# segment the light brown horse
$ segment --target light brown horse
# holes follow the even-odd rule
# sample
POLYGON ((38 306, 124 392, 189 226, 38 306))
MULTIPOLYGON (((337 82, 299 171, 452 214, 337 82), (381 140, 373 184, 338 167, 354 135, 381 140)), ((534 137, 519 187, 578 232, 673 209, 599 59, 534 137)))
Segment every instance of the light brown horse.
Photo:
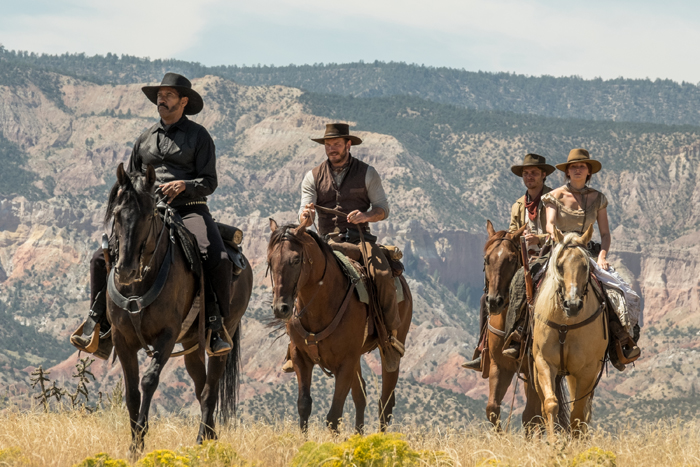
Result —
MULTIPOLYGON (((295 225, 279 226, 271 218, 270 223, 271 234, 267 257, 273 285, 273 308, 275 317, 286 322, 287 331, 292 341, 291 356, 299 387, 298 409, 301 429, 306 431, 313 401, 310 392, 315 354, 320 358, 319 364, 335 376, 335 389, 331 406, 326 419, 331 430, 336 431, 348 393, 351 389, 356 411, 355 429, 359 432, 363 431, 366 390, 360 364, 362 354, 370 351, 378 345, 376 335, 365 336, 365 328, 368 318, 368 309, 350 289, 350 282, 340 267, 330 246, 313 232, 295 225), (328 338, 317 337, 322 335, 339 315, 339 324, 328 338), (311 335, 306 339, 299 331, 298 324, 311 335), (296 318, 299 322, 296 326, 292 324, 296 318), (344 301, 347 306, 342 314, 344 301)), ((379 406, 380 429, 385 430, 390 420, 395 402, 395 389, 400 371, 389 372, 382 366, 382 391, 379 406)), ((412 298, 406 280, 401 276, 404 300, 398 304, 401 323, 398 329, 398 340, 404 343, 410 326, 412 314, 412 298)))
MULTIPOLYGON (((484 304, 488 313, 487 331, 488 347, 488 359, 489 397, 486 408, 487 417, 497 429, 501 429, 500 413, 502 401, 517 372, 525 373, 529 366, 527 359, 521 366, 519 361, 503 356, 502 352, 506 336, 504 330, 509 301, 509 287, 515 274, 521 266, 520 238, 526 226, 513 233, 506 231, 495 231, 490 220, 487 220, 487 230, 489 237, 484 248, 484 268, 486 287, 484 298, 484 304)), ((529 428, 534 418, 540 415, 540 404, 539 399, 532 385, 526 379, 524 386, 526 397, 526 405, 522 417, 523 427, 529 428)))
POLYGON ((602 304, 589 284, 591 273, 590 259, 585 247, 593 235, 593 225, 581 237, 576 233, 562 234, 559 230, 555 230, 555 239, 558 244, 553 250, 546 275, 536 297, 533 337, 533 356, 535 363, 535 386, 540 398, 550 441, 555 441, 555 424, 564 425, 569 402, 557 395, 557 376, 565 375, 573 402, 570 425, 562 428, 570 430, 575 438, 586 432, 590 420, 593 393, 601 373, 608 344, 605 313, 602 304))
MULTIPOLYGON (((113 285, 108 285, 107 316, 112 325, 112 340, 124 374, 126 405, 129 413, 132 435, 131 453, 135 456, 143 449, 148 426, 150 404, 159 382, 160 375, 172 352, 182 330, 182 324, 192 305, 201 282, 191 270, 181 248, 169 240, 167 230, 156 210, 155 189, 156 175, 153 166, 149 164, 145 173, 127 173, 121 163, 117 170, 117 180, 110 194, 105 219, 114 219, 114 232, 118 246, 118 259, 108 279, 113 285), (137 354, 145 346, 149 347, 150 363, 141 380, 142 395, 139 389, 139 364, 137 354), (119 307, 114 301, 128 296, 129 310, 119 307), (159 289, 158 282, 163 286, 154 298, 151 292, 159 289), (165 281, 159 281, 162 273, 165 281)), ((240 321, 247 307, 252 289, 253 277, 249 265, 232 284, 230 314, 224 325, 233 339, 233 350, 226 356, 209 358, 206 365, 203 352, 185 355, 185 366, 195 385, 195 394, 201 406, 201 419, 197 442, 217 437, 214 428, 217 403, 223 420, 235 414, 240 352, 240 321)), ((180 341, 186 349, 202 341, 198 336, 198 318, 180 341)))

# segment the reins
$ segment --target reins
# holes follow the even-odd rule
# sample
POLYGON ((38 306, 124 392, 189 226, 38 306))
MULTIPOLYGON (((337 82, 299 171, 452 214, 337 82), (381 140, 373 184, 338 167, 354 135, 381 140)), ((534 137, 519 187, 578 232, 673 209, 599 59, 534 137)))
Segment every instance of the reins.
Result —
MULTIPOLYGON (((170 242, 169 242, 159 271, 151 287, 142 295, 126 297, 118 290, 115 282, 116 278, 116 268, 111 268, 107 282, 107 287, 110 298, 116 306, 126 311, 135 329, 136 334, 143 348, 149 357, 154 357, 156 353, 146 342, 141 329, 142 310, 150 305, 157 299, 164 288, 168 278, 171 265, 174 261, 174 250, 170 242)), ((164 215, 162 228, 157 240, 151 259, 143 271, 147 274, 156 256, 167 227, 167 220, 170 214, 170 208, 167 208, 164 215)), ((158 211, 155 207, 147 240, 151 235, 153 226, 157 221, 158 211)), ((144 246, 140 251, 143 252, 144 246)))

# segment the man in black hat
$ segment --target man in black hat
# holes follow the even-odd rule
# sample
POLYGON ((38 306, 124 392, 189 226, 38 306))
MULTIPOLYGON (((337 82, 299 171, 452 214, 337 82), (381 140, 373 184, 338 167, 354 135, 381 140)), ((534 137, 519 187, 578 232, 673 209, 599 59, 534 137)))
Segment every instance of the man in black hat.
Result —
MULTIPOLYGON (((511 166, 511 171, 516 175, 522 178, 527 189, 526 194, 517 200, 512 207, 509 231, 514 232, 527 225, 524 235, 528 248, 528 257, 537 258, 548 237, 546 230, 546 211, 541 201, 541 196, 549 192, 551 188, 545 185, 546 177, 555 171, 555 167, 547 164, 545 158, 539 155, 530 153, 525 156, 522 165, 511 166)), ((519 334, 511 339, 511 346, 504 350, 503 354, 509 357, 517 358, 519 354, 519 338, 522 334, 523 317, 521 312, 524 307, 524 297, 521 301, 519 295, 525 296, 524 283, 524 272, 521 267, 516 273, 511 285, 509 307, 506 323, 507 333, 511 334, 514 329, 520 329, 519 334)), ((486 308, 484 295, 481 300, 480 315, 480 337, 477 343, 481 343, 488 316, 486 308)), ((478 347, 475 351, 475 358, 461 365, 465 368, 481 371, 481 353, 478 347)))
MULTIPOLYGON (((400 321, 393 275, 388 261, 381 249, 374 241, 367 241, 370 234, 369 223, 386 219, 389 214, 389 204, 378 173, 374 168, 352 156, 350 152, 351 147, 363 143, 360 138, 349 133, 349 125, 341 123, 327 124, 324 136, 311 141, 324 145, 327 159, 305 175, 302 184, 301 206, 299 212, 300 225, 311 226, 318 213, 318 229, 320 234, 326 238, 332 248, 359 262, 362 258, 358 229, 362 229, 366 240, 364 244, 369 258, 368 272, 376 284, 378 297, 392 345, 382 350, 382 356, 389 372, 396 370, 402 355, 396 336, 400 321), (315 210, 315 205, 347 213, 347 218, 315 210)), ((289 359, 282 369, 286 372, 294 371, 289 359)))
MULTIPOLYGON (((129 162, 129 171, 145 171, 148 163, 154 166, 160 191, 171 206, 177 210, 189 231, 196 236, 202 258, 205 281, 205 293, 207 328, 212 330, 211 352, 215 355, 224 355, 231 350, 231 345, 217 334, 222 328, 224 319, 228 318, 232 265, 216 225, 207 207, 206 197, 213 193, 217 186, 215 147, 211 137, 204 127, 188 119, 186 115, 195 115, 203 109, 203 101, 186 77, 173 73, 166 73, 160 85, 142 87, 144 94, 155 104, 161 119, 136 140, 129 162)), ((71 344, 84 351, 88 351, 90 336, 96 324, 100 324, 100 345, 94 355, 107 359, 111 350, 111 339, 105 314, 106 307, 105 294, 107 275, 103 253, 100 249, 91 259, 91 291, 92 307, 83 329, 85 336, 71 336, 71 344)))

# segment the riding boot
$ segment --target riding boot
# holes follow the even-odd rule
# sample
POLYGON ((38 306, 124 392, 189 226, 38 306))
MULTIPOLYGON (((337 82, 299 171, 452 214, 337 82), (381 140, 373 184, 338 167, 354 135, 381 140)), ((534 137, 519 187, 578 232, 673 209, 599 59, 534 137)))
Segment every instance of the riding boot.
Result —
POLYGON ((209 340, 212 356, 219 356, 224 355, 231 351, 232 347, 230 342, 222 337, 221 334, 228 335, 224 327, 224 320, 229 316, 230 292, 232 270, 230 261, 226 260, 222 260, 217 266, 206 273, 205 280, 205 305, 206 325, 207 331, 211 333, 209 340))
POLYGON ((71 344, 80 350, 94 355, 99 358, 104 360, 108 359, 113 347, 111 336, 111 326, 106 317, 106 303, 105 288, 103 288, 95 296, 87 318, 78 331, 82 331, 82 335, 78 334, 72 335, 70 339, 71 344), (96 347, 93 340, 96 336, 99 341, 96 347))
POLYGON ((516 323, 516 328, 505 343, 505 348, 502 352, 502 355, 508 358, 514 359, 518 359, 520 356, 521 344, 523 340, 524 334, 524 318, 520 318, 516 323))
POLYGON ((641 350, 627 331, 615 317, 610 319, 609 323, 612 340, 612 345, 608 352, 610 360, 614 367, 620 371, 622 371, 626 368, 626 364, 634 362, 641 355, 641 350))
POLYGON ((292 373, 294 372, 294 368, 293 363, 291 359, 291 342, 288 346, 284 364, 283 363, 282 371, 285 373, 292 373))

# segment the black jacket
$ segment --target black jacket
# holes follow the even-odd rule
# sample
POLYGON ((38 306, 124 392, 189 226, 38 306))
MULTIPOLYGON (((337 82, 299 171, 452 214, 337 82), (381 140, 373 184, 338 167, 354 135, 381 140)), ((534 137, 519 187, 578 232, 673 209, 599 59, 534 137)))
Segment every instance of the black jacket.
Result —
POLYGON ((157 184, 180 180, 185 181, 186 189, 171 202, 172 207, 180 207, 192 201, 202 201, 215 190, 218 184, 216 171, 215 148, 214 142, 205 128, 183 116, 179 121, 173 124, 166 130, 160 120, 138 138, 133 148, 129 163, 129 171, 139 171, 144 172, 148 164, 152 164, 156 170, 157 184))

